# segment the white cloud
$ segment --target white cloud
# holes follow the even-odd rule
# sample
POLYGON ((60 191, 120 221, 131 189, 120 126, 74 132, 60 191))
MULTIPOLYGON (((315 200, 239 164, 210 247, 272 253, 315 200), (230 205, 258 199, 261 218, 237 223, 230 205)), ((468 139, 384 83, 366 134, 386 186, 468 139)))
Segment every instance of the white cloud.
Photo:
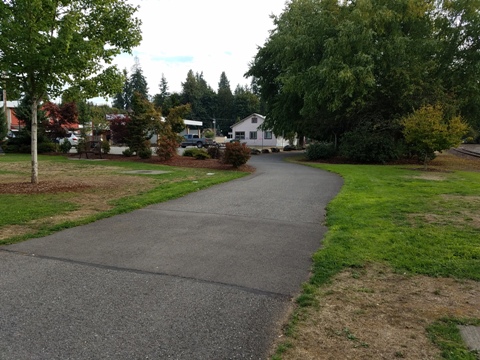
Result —
POLYGON ((170 92, 181 91, 181 83, 185 81, 187 73, 191 68, 195 72, 202 72, 207 83, 216 91, 221 73, 225 71, 233 92, 237 84, 244 85, 250 82, 242 76, 248 69, 248 65, 255 55, 259 46, 263 45, 274 26, 270 14, 280 15, 285 6, 285 0, 145 0, 129 0, 132 4, 141 6, 136 16, 141 19, 143 40, 140 46, 134 49, 133 56, 124 54, 116 58, 115 62, 121 69, 126 68, 129 72, 134 63, 134 55, 139 58, 140 64, 149 86, 150 95, 158 94, 158 86, 163 72, 167 80, 170 92))

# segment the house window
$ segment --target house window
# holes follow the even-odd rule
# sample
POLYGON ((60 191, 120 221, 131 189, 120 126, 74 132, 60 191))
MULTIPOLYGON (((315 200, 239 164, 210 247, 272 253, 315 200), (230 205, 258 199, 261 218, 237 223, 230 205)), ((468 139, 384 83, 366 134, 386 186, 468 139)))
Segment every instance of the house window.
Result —
POLYGON ((251 120, 252 123, 257 123, 257 117, 253 117, 251 120))
POLYGON ((264 139, 271 139, 273 138, 272 131, 265 131, 264 135, 264 139))
POLYGON ((235 139, 240 140, 244 140, 245 138, 245 132, 235 132, 235 139))
POLYGON ((257 133, 256 131, 254 132, 251 131, 249 135, 249 138, 252 140, 256 140, 257 138, 257 133))

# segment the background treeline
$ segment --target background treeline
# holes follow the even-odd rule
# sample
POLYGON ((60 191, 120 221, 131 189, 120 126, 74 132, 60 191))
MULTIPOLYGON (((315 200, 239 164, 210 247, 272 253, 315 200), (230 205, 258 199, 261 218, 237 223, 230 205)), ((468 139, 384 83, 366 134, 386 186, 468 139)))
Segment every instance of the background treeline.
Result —
POLYGON ((155 108, 161 112, 162 116, 168 116, 171 110, 177 106, 190 104, 191 109, 190 113, 186 114, 186 119, 203 121, 205 127, 212 127, 214 118, 216 122, 217 134, 225 136, 231 131, 229 126, 255 112, 261 113, 263 109, 258 94, 254 91, 255 87, 242 86, 238 85, 232 93, 229 81, 225 73, 221 74, 218 85, 218 91, 214 90, 205 80, 202 73, 195 73, 190 69, 182 85, 182 92, 169 92, 168 82, 163 73, 159 88, 159 92, 150 99, 148 85, 140 65, 137 60, 130 73, 124 70, 125 81, 122 91, 115 96, 113 103, 114 108, 127 111, 131 109, 132 96, 136 91, 153 102, 155 108))

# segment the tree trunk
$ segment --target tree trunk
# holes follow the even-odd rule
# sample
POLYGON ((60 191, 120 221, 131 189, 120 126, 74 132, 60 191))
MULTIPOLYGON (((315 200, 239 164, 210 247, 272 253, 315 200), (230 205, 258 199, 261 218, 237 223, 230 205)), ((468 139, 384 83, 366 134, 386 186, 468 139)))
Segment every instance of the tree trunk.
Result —
POLYGON ((38 100, 34 98, 32 102, 32 113, 31 136, 31 154, 32 158, 31 181, 32 184, 38 184, 38 164, 37 141, 37 130, 38 126, 37 121, 37 110, 38 100))

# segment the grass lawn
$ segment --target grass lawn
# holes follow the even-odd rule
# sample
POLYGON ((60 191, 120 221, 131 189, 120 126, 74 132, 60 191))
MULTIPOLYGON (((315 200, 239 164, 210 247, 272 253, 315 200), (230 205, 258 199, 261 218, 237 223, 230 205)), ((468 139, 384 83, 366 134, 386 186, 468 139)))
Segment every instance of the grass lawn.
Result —
MULTIPOLYGON (((480 175, 479 162, 463 160, 445 153, 434 161, 429 171, 423 171, 420 166, 404 165, 389 166, 304 163, 307 165, 339 174, 344 178, 344 185, 339 195, 328 205, 326 222, 329 229, 319 250, 313 255, 313 276, 298 299, 299 305, 314 305, 296 312, 286 333, 287 339, 280 346, 275 358, 292 359, 325 358, 408 358, 415 359, 435 358, 440 352, 427 337, 427 326, 431 330, 437 328, 433 324, 446 317, 456 318, 468 317, 470 322, 480 318, 480 175), (402 338, 405 327, 411 327, 402 338), (470 303, 468 307, 456 301, 470 303), (331 354, 321 358, 320 353, 331 354)), ((470 357, 456 357, 455 350, 460 354, 468 353, 460 340, 455 346, 442 354, 443 358, 461 359, 470 357)), ((441 347, 442 342, 431 332, 436 344, 441 347)))
POLYGON ((0 244, 8 244, 34 237, 42 236, 53 232, 144 207, 148 205, 180 197, 192 192, 247 175, 247 173, 236 171, 223 171, 198 168, 182 168, 126 161, 101 161, 71 160, 63 156, 39 156, 39 187, 37 191, 32 191, 30 182, 31 162, 30 155, 9 154, 0 157, 0 232, 0 244), (136 170, 167 171, 163 174, 137 174, 127 173, 136 170))

